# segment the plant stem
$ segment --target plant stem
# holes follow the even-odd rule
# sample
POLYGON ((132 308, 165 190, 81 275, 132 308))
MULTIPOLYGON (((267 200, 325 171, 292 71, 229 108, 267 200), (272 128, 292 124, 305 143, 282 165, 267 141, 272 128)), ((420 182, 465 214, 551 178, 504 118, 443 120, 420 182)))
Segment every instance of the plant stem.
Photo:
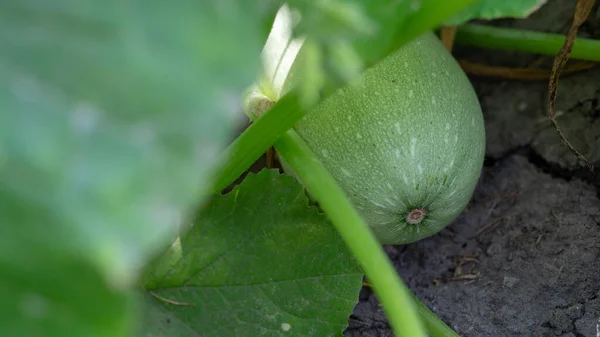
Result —
POLYGON ((215 173, 215 183, 213 189, 213 193, 218 193, 228 186, 243 174, 245 170, 253 164, 276 140, 282 133, 289 129, 299 120, 305 115, 305 110, 301 104, 297 95, 290 93, 281 99, 261 116, 261 118, 255 118, 251 116, 253 123, 231 144, 230 144, 221 157, 222 166, 218 166, 219 171, 215 173))
POLYGON ((434 29, 453 15, 465 9, 476 2, 478 0, 455 0, 451 1, 429 0, 418 1, 419 6, 417 10, 412 9, 413 2, 406 1, 404 6, 399 6, 399 11, 394 17, 396 21, 397 28, 391 42, 386 48, 386 51, 381 55, 373 60, 367 60, 366 65, 370 67, 408 42, 427 31, 434 29))
POLYGON ((421 318, 421 320, 425 325, 428 332, 432 337, 461 337, 457 334, 438 317, 424 304, 413 294, 412 294, 414 302, 416 303, 417 309, 421 318))
MULTIPOLYGON (((456 42, 481 47, 493 49, 510 50, 555 56, 563 45, 565 40, 565 36, 557 34, 545 33, 527 30, 508 28, 500 28, 487 25, 473 24, 466 24, 458 27, 456 38, 456 42)), ((571 55, 571 59, 579 59, 600 62, 600 40, 596 40, 578 37, 575 41, 571 55)))
POLYGON ((417 313, 417 309, 409 291, 398 276, 390 261, 379 243, 360 216, 353 207, 343 191, 297 133, 293 130, 288 130, 274 145, 282 158, 291 168, 298 179, 302 182, 309 192, 319 203, 325 213, 331 220, 367 275, 379 300, 382 304, 392 327, 399 336, 412 337, 426 337, 425 331, 417 313))
POLYGON ((476 0, 459 0, 449 1, 430 0, 421 2, 418 13, 410 17, 406 25, 406 30, 402 33, 405 38, 400 45, 405 43, 419 35, 424 31, 432 29, 449 18, 454 14, 463 10, 477 2, 476 0))

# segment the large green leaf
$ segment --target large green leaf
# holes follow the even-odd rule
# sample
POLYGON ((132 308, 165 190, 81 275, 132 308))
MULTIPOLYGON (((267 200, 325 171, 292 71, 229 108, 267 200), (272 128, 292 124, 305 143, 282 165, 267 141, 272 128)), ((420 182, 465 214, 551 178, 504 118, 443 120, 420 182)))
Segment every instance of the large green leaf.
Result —
POLYGON ((447 25, 458 25, 466 22, 472 19, 483 19, 487 20, 503 18, 524 18, 528 16, 545 4, 547 0, 478 0, 470 7, 458 13, 444 23, 447 25))
MULTIPOLYGON (((254 80, 260 49, 257 6, 241 1, 183 1, 176 4, 162 1, 18 1, 2 1, 0 5, 0 140, 4 161, 1 169, 4 191, 22 199, 39 212, 39 217, 13 227, 1 241, 16 251, 24 248, 32 235, 44 236, 57 230, 70 235, 62 240, 46 239, 48 244, 67 249, 85 249, 84 253, 108 271, 130 274, 171 230, 179 213, 198 201, 198 191, 204 187, 206 172, 228 140, 240 108, 239 93, 254 80)), ((16 222, 17 218, 3 218, 2 222, 16 222)))
MULTIPOLYGON (((135 280, 139 269, 157 249, 171 241, 185 212, 202 200, 201 193, 209 187, 207 178, 217 156, 231 137, 241 112, 241 91, 255 79, 260 60, 263 14, 270 11, 265 0, 257 3, 233 0, 206 1, 64 0, 4 0, 0 5, 0 276, 7 288, 2 291, 15 295, 29 293, 61 303, 61 310, 49 310, 46 319, 57 329, 43 330, 44 323, 26 315, 14 321, 6 315, 0 315, 0 336, 12 336, 9 329, 20 326, 41 333, 24 336, 123 336, 123 328, 107 329, 128 317, 120 304, 124 299, 123 289, 135 280), (88 300, 69 301, 73 287, 80 287, 77 295, 88 300), (85 305, 105 314, 87 316, 85 305), (84 274, 95 270, 97 280, 90 283, 84 274), (113 323, 103 319, 109 316, 117 319, 113 323)), ((8 312, 16 305, 3 297, 0 312, 8 312)))
POLYGON ((357 301, 363 274, 340 237, 324 216, 308 205, 308 200, 296 179, 272 170, 263 170, 259 174, 247 176, 242 184, 226 195, 216 197, 203 208, 190 230, 173 244, 171 248, 149 266, 143 283, 148 291, 144 335, 149 336, 340 336, 357 301))
POLYGON ((50 336, 75 337, 92 336, 96 337, 123 336, 131 336, 135 325, 133 313, 135 306, 133 295, 124 290, 115 288, 107 284, 102 276, 86 262, 57 256, 51 252, 41 252, 37 250, 31 258, 35 258, 39 266, 22 265, 19 260, 9 265, 5 264, 0 265, 0 296, 2 303, 0 307, 0 336, 15 337, 21 336, 34 337, 50 336))

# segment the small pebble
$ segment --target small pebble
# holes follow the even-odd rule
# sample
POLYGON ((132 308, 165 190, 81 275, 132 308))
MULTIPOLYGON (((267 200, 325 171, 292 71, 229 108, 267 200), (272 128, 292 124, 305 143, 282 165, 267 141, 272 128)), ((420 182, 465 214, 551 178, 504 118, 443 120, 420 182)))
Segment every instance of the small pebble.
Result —
POLYGON ((515 277, 508 276, 504 276, 503 282, 503 286, 510 288, 513 288, 519 281, 519 279, 515 277))

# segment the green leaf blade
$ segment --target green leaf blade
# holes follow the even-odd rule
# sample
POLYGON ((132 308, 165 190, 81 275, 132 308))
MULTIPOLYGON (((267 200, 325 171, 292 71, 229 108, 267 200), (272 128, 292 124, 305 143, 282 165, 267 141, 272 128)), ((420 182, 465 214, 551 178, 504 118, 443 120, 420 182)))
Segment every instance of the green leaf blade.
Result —
POLYGON ((72 236, 76 248, 89 248, 91 260, 114 274, 127 274, 130 268, 142 265, 148 255, 174 231, 175 218, 197 202, 197 192, 207 188, 206 175, 230 137, 241 105, 238 96, 254 78, 259 59, 246 56, 260 54, 259 27, 253 20, 259 14, 230 0, 220 5, 188 1, 176 6, 156 1, 146 4, 111 1, 107 3, 58 1, 44 6, 29 2, 4 2, 0 9, 3 48, 0 52, 1 97, 0 139, 8 159, 1 171, 9 188, 47 209, 53 208, 72 236))
POLYGON ((116 289, 105 283, 101 275, 88 265, 79 261, 71 261, 67 259, 47 258, 43 256, 35 256, 40 262, 49 265, 45 270, 34 270, 25 266, 8 265, 4 263, 0 264, 0 295, 2 302, 0 313, 2 320, 1 332, 3 336, 125 336, 131 336, 134 330, 134 311, 136 307, 132 294, 122 289, 116 289))
POLYGON ((227 195, 216 197, 207 204, 188 233, 165 254, 150 265, 144 279, 145 289, 162 298, 191 305, 176 305, 155 297, 153 305, 161 307, 185 323, 187 327, 204 336, 275 335, 341 335, 354 306, 361 286, 362 272, 333 228, 327 222, 324 216, 308 206, 308 200, 294 178, 265 169, 260 174, 247 176, 243 183, 227 195))
POLYGON ((0 278, 16 302, 2 301, 0 312, 15 313, 0 316, 0 336, 10 336, 20 328, 27 336, 128 336, 133 322, 133 309, 129 306, 127 289, 137 280, 139 269, 177 234, 180 219, 207 194, 209 173, 242 117, 240 93, 255 79, 259 64, 264 6, 234 0, 202 2, 187 0, 174 5, 160 1, 17 1, 0 2, 0 187, 0 278), (53 313, 42 320, 15 309, 21 295, 30 293, 44 299, 53 313))

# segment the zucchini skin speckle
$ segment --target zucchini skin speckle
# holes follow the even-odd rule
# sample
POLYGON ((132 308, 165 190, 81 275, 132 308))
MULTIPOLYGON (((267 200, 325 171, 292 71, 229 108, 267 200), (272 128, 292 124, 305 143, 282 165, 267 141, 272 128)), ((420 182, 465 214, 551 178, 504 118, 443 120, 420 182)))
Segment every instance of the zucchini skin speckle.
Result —
POLYGON ((436 234, 454 220, 467 206, 481 173, 485 150, 485 130, 481 107, 471 83, 457 62, 433 33, 428 32, 410 42, 369 69, 359 78, 328 97, 298 123, 294 129, 308 144, 341 187, 382 244, 406 244, 436 234))

